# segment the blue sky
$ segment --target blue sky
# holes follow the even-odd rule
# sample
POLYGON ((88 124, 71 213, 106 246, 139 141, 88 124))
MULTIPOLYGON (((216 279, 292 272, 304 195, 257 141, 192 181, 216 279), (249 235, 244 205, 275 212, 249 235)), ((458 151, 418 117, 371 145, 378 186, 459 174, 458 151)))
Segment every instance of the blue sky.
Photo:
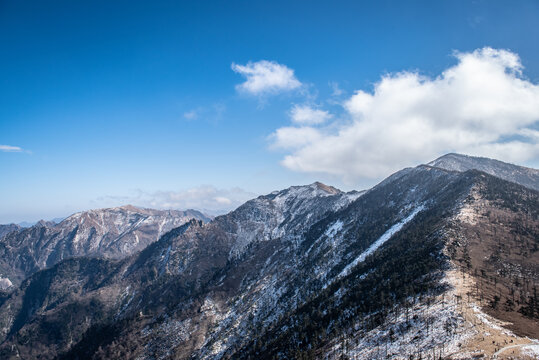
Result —
POLYGON ((485 155, 537 168, 539 53, 539 3, 535 1, 270 1, 184 1, 4 1, 0 5, 0 223, 66 216, 75 211, 130 203, 150 207, 195 207, 212 211, 230 209, 250 197, 293 185, 319 180, 347 190, 367 188, 397 169, 429 161, 449 150, 485 155), (403 142, 390 137, 416 127, 421 136, 403 142), (471 102, 486 106, 464 114, 454 110, 468 108, 471 102), (522 94, 526 101, 517 101, 514 94, 522 94), (454 118, 459 127, 447 125, 454 118), (249 87, 259 80, 259 88, 249 87))

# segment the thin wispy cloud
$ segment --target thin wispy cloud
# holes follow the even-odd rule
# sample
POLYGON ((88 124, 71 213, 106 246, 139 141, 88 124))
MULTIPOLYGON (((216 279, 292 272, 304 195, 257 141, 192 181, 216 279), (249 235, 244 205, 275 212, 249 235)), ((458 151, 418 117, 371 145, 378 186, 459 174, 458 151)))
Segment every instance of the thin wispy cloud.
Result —
POLYGON ((312 125, 321 124, 325 122, 331 118, 331 114, 327 111, 315 108, 308 105, 295 105, 290 111, 289 115, 293 123, 304 125, 312 125))
POLYGON ((286 66, 273 61, 262 60, 257 62, 250 62, 244 65, 234 64, 231 65, 232 70, 246 78, 246 81, 236 86, 237 91, 255 95, 261 95, 276 94, 284 91, 288 91, 300 88, 302 84, 296 77, 293 70, 286 66))
POLYGON ((345 94, 345 92, 344 90, 340 88, 339 84, 336 82, 329 82, 329 86, 330 86, 332 90, 332 94, 330 94, 334 97, 339 97, 345 94))
POLYGON ((324 125, 304 124, 279 128, 271 136, 272 146, 288 151, 281 163, 293 171, 331 174, 350 182, 365 178, 378 179, 404 167, 427 161, 447 152, 458 152, 495 158, 513 162, 537 161, 539 157, 539 147, 537 126, 539 119, 539 85, 522 76, 523 67, 518 55, 510 51, 487 48, 465 53, 455 53, 457 64, 448 68, 435 78, 407 71, 383 76, 374 86, 372 91, 358 90, 342 104, 345 115, 324 125))
POLYGON ((160 209, 177 209, 181 210, 190 209, 197 209, 213 215, 225 213, 234 209, 248 200, 253 198, 257 195, 237 187, 226 189, 220 188, 210 185, 204 185, 187 189, 175 191, 156 191, 154 192, 139 190, 134 191, 133 194, 126 196, 109 196, 100 198, 95 201, 97 206, 113 206, 129 204, 133 204, 139 206, 160 209))
POLYGON ((24 151, 21 147, 8 145, 0 145, 0 151, 3 152, 22 152, 24 151))
POLYGON ((227 107, 225 102, 215 102, 215 103, 197 107, 189 110, 183 113, 183 119, 190 121, 200 120, 213 123, 218 122, 222 120, 224 114, 226 113, 227 107))
POLYGON ((183 115, 184 118, 188 120, 194 120, 198 118, 198 112, 195 110, 192 110, 185 112, 183 115))

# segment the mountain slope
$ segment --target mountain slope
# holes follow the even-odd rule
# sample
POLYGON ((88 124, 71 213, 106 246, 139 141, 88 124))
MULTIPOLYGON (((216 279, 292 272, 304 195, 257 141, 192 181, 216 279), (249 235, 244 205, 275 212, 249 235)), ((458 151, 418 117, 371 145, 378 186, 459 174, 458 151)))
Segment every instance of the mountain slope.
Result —
MULTIPOLYGON (((121 311, 125 317, 135 318, 141 312, 150 319, 165 316, 166 321, 135 321, 115 332, 122 334, 116 341, 143 352, 144 357, 174 349, 173 353, 181 357, 188 357, 195 352, 197 357, 208 358, 223 355, 232 349, 244 346, 248 334, 255 335, 260 327, 264 328, 274 323, 290 309, 298 306, 340 278, 346 267, 362 254, 397 223, 410 217, 419 208, 426 205, 449 184, 460 180, 459 174, 426 167, 420 167, 404 179, 374 189, 362 195, 335 192, 329 193, 316 184, 305 187, 295 187, 252 200, 228 215, 217 218, 206 226, 193 225, 179 236, 165 237, 145 250, 122 270, 130 283, 129 306, 121 311), (135 334, 144 330, 146 347, 139 348, 135 334), (180 326, 188 337, 178 338, 173 336, 180 326), (416 183, 421 183, 423 187, 417 189, 416 183)), ((89 346, 85 337, 80 343, 89 346)))
POLYGON ((291 188, 258 197, 207 224, 194 220, 170 231, 138 253, 123 259, 69 259, 28 278, 17 291, 0 296, 0 357, 87 359, 126 358, 136 359, 319 358, 347 356, 361 359, 382 358, 468 358, 502 351, 506 341, 521 347, 532 346, 524 336, 536 337, 537 306, 539 227, 539 192, 473 169, 462 172, 426 165, 400 171, 368 191, 346 193, 319 183, 291 188), (514 321, 506 331, 493 317, 514 321))
POLYGON ((0 239, 0 274, 18 284, 26 277, 39 270, 53 265, 66 258, 78 256, 94 256, 114 258, 121 258, 141 250, 151 243, 157 240, 161 235, 193 218, 209 221, 208 217, 198 211, 190 210, 184 211, 143 209, 130 206, 124 206, 115 208, 92 210, 74 214, 57 224, 52 223, 40 222, 29 228, 10 233, 0 239))
MULTIPOLYGON (((305 187, 294 187, 249 201, 232 213, 218 218, 203 227, 201 223, 192 221, 182 227, 171 231, 139 254, 134 255, 118 263, 109 265, 114 271, 105 278, 111 279, 96 293, 107 293, 109 299, 116 299, 107 305, 100 300, 101 308, 117 315, 111 316, 102 325, 99 320, 73 326, 78 332, 72 331, 70 336, 77 338, 85 331, 94 334, 93 330, 117 326, 116 317, 127 319, 138 319, 140 313, 145 314, 141 321, 127 321, 128 329, 116 330, 129 338, 135 331, 131 326, 137 328, 146 322, 147 317, 159 316, 180 307, 185 314, 198 313, 197 303, 205 301, 203 296, 212 287, 218 286, 218 275, 227 269, 243 272, 262 259, 249 257, 252 248, 267 255, 267 249, 282 241, 279 234, 286 234, 286 246, 296 243, 294 232, 304 232, 303 225, 318 221, 328 213, 346 205, 362 194, 355 192, 347 194, 321 184, 313 184, 305 187), (234 264, 241 265, 240 269, 234 264)), ((45 317, 58 318, 57 311, 74 306, 71 296, 60 294, 45 302, 39 301, 32 308, 37 313, 26 320, 27 324, 21 328, 14 327, 14 319, 18 318, 17 313, 26 313, 24 306, 15 304, 34 303, 34 300, 23 300, 32 296, 27 289, 12 294, 6 301, 0 312, 4 314, 2 328, 18 330, 6 332, 4 336, 17 342, 22 340, 30 328, 36 343, 42 338, 39 334, 46 329, 35 320, 45 317), (43 313, 50 303, 56 304, 53 309, 43 313)), ((70 289, 59 274, 67 263, 65 261, 47 271, 46 279, 53 278, 57 288, 70 289)), ((228 278, 218 292, 226 297, 232 296, 240 284, 235 279, 238 274, 228 278)), ((23 290, 35 286, 49 288, 51 284, 39 285, 43 280, 39 272, 23 283, 23 290)), ((85 299, 94 298, 96 291, 84 288, 85 281, 76 282, 76 291, 69 291, 83 294, 85 299)), ((204 336, 203 330, 206 319, 197 319, 196 329, 192 329, 193 336, 204 336)), ((20 355, 24 352, 29 356, 35 356, 34 348, 19 347, 20 355)), ((168 341, 174 338, 170 332, 164 337, 156 336, 153 342, 168 341)), ((65 324, 57 324, 60 333, 65 332, 65 324)), ((70 261, 79 264, 83 259, 70 261)), ((66 349, 64 343, 58 350, 66 349)), ((49 349, 50 356, 56 354, 49 349)))
POLYGON ((275 356, 289 358, 337 356, 341 355, 363 359, 387 357, 407 359, 436 354, 445 358, 470 358, 479 354, 492 355, 501 349, 505 341, 509 344, 531 344, 524 336, 539 338, 537 323, 539 316, 535 290, 539 285, 539 198, 537 192, 478 172, 467 172, 470 181, 462 179, 446 188, 442 197, 391 238, 386 247, 361 261, 346 277, 340 279, 302 306, 292 310, 240 351, 230 354, 230 358, 271 358, 275 356), (500 323, 483 312, 512 323, 500 323), (501 328, 502 324, 512 329, 517 335, 501 328), (466 196, 453 197, 464 189, 466 196), (512 298, 517 299, 514 303, 508 303, 512 298), (464 286, 460 279, 465 276, 464 286), (520 285, 514 282, 520 278, 520 285))
POLYGON ((21 228, 19 225, 13 224, 8 224, 4 225, 0 225, 0 239, 1 239, 8 234, 12 232, 21 230, 21 228))
POLYGON ((428 165, 441 168, 452 171, 464 172, 473 169, 481 171, 496 177, 522 185, 535 190, 539 190, 539 170, 515 165, 488 158, 479 157, 475 157, 464 155, 451 153, 443 156, 429 163, 428 165))

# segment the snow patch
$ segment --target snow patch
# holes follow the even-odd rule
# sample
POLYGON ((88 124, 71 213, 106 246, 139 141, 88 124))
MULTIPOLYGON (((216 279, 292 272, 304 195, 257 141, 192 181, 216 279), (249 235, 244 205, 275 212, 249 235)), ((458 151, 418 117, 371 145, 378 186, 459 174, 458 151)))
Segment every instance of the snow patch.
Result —
POLYGON ((171 249, 171 245, 169 245, 165 253, 161 255, 161 265, 159 273, 159 275, 162 275, 165 271, 167 267, 169 261, 171 249))
POLYGON ((521 353, 524 355, 532 357, 539 358, 539 344, 534 344, 536 345, 531 345, 523 346, 521 349, 521 353))
MULTIPOLYGON (((405 360, 422 356, 425 359, 441 357, 455 359, 460 357, 455 354, 462 354, 462 345, 475 334, 474 329, 463 327, 466 321, 460 312, 455 289, 453 288, 441 295, 415 299, 411 297, 406 300, 407 306, 395 306, 388 314, 385 323, 371 330, 365 329, 365 325, 370 323, 369 317, 376 314, 370 314, 363 317, 359 316, 356 323, 349 329, 346 344, 337 340, 326 355, 325 359, 331 359, 338 354, 345 354, 348 358, 359 359, 383 359, 387 358, 405 360)), ((450 283, 450 279, 446 277, 440 283, 450 283)))
POLYGON ((504 330, 502 327, 496 324, 497 320, 488 315, 481 311, 479 307, 475 304, 473 304, 472 307, 476 317, 483 323, 489 327, 493 329, 501 331, 504 330))
POLYGON ((341 231, 343 227, 343 222, 340 220, 338 220, 334 223, 326 230, 325 235, 329 237, 331 237, 335 235, 340 231, 341 231))
POLYGON ((5 290, 9 288, 13 285, 9 278, 0 277, 0 290, 5 290))
POLYGON ((394 234, 398 232, 402 229, 404 225, 411 221, 419 212, 425 209, 425 207, 423 204, 416 207, 408 216, 398 223, 395 224, 388 230, 379 238, 366 250, 344 268, 342 272, 336 277, 339 278, 343 277, 349 274, 354 267, 365 260, 365 258, 373 253, 381 246, 391 238, 394 234))

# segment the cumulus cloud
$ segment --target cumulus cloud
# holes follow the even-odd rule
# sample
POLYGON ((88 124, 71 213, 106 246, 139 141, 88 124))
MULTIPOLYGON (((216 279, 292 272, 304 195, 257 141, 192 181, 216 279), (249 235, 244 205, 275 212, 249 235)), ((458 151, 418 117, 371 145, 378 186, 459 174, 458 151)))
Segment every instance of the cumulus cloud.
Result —
POLYGON ((303 84, 294 76, 294 71, 286 66, 273 61, 262 60, 257 62, 250 62, 245 65, 241 65, 233 63, 231 66, 232 70, 245 77, 246 81, 236 86, 238 91, 245 92, 253 95, 274 94, 283 91, 293 90, 299 88, 303 84))
POLYGON ((304 126, 306 127, 283 127, 276 130, 275 133, 270 136, 270 140, 272 141, 272 147, 276 149, 294 149, 301 148, 308 145, 308 144, 315 143, 321 139, 323 135, 316 129, 312 127, 304 126))
POLYGON ((240 188, 221 189, 210 185, 206 185, 178 191, 161 191, 151 192, 140 190, 135 191, 132 195, 126 196, 111 196, 97 199, 96 202, 101 206, 116 206, 130 203, 139 206, 160 209, 177 209, 181 210, 190 209, 196 209, 213 215, 222 214, 234 209, 248 200, 256 197, 256 194, 251 193, 240 188))
POLYGON ((17 146, 4 145, 0 145, 0 151, 5 152, 22 152, 25 151, 21 148, 17 146))
POLYGON ((523 67, 517 54, 506 50, 483 48, 467 53, 455 53, 457 64, 448 68, 435 78, 426 77, 417 72, 402 72, 383 76, 374 86, 373 92, 358 90, 343 103, 345 116, 323 127, 304 126, 279 128, 271 137, 275 146, 287 149, 288 153, 281 163, 292 170, 336 175, 349 182, 364 178, 378 179, 406 166, 427 162, 447 152, 456 152, 490 157, 512 162, 538 161, 539 155, 538 128, 539 122, 539 85, 527 80, 522 73, 523 67), (300 141, 294 137, 306 134, 300 141))
POLYGON ((306 105, 295 105, 290 111, 290 117, 293 123, 304 125, 313 125, 320 124, 325 122, 331 118, 331 114, 329 112, 311 107, 306 105))

